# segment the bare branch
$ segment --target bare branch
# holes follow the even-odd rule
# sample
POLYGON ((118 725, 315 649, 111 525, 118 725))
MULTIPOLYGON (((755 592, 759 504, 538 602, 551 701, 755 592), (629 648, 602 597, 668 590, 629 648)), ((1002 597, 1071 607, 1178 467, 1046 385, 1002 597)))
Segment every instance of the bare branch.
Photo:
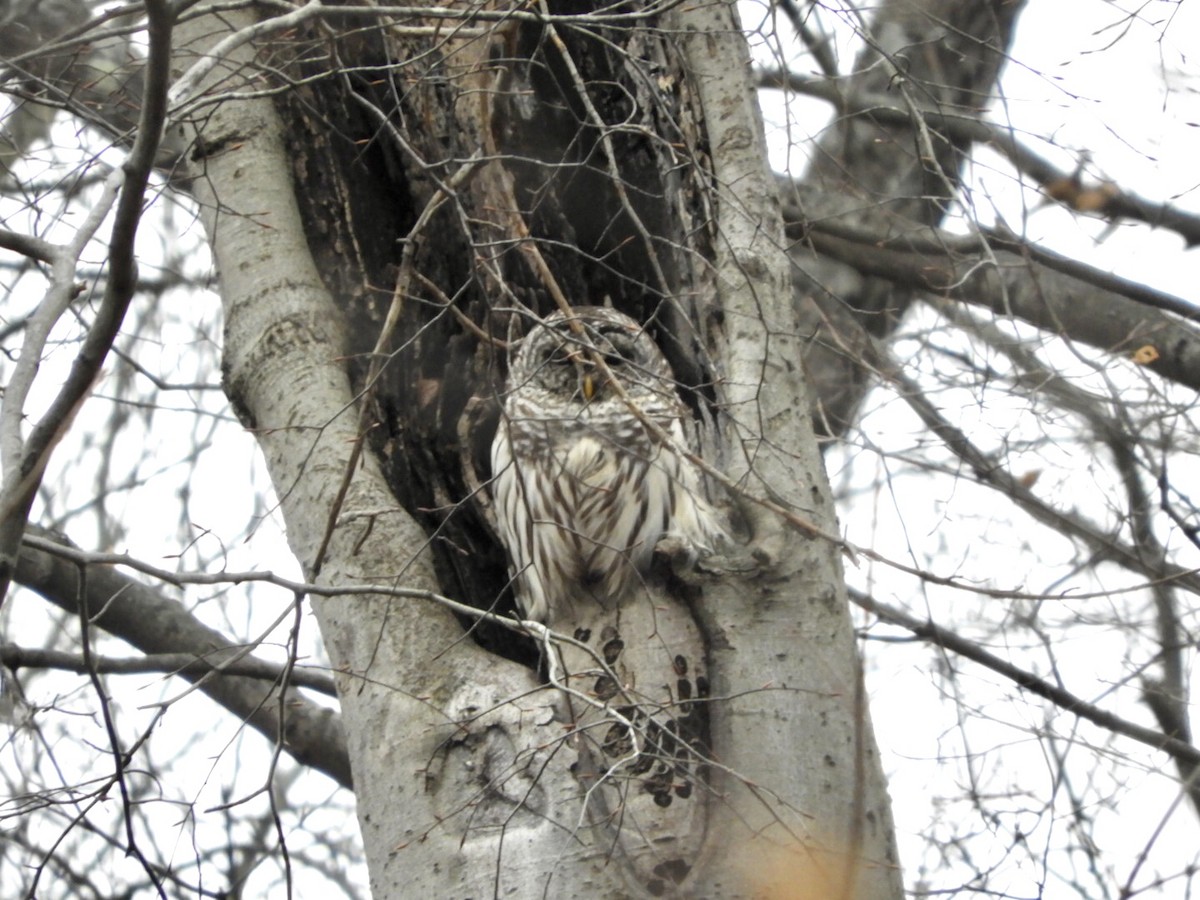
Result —
POLYGON ((1147 559, 1138 547, 1126 544, 1115 535, 1104 534, 1093 524, 1072 513, 1054 508, 1044 503, 1012 473, 976 446, 962 430, 947 420, 915 382, 903 373, 895 362, 877 359, 877 370, 896 387, 901 397, 948 449, 966 463, 980 483, 988 485, 1010 499, 1034 519, 1084 543, 1095 553, 1101 554, 1146 577, 1152 585, 1175 585, 1200 596, 1200 576, 1194 571, 1161 559, 1147 559))
POLYGON ((99 309, 66 380, 41 420, 35 425, 21 451, 20 462, 6 460, 0 503, 5 516, 0 523, 0 603, 7 591, 28 512, 48 456, 61 437, 82 400, 93 385, 127 311, 137 283, 134 243, 143 210, 144 192, 150 176, 165 123, 167 91, 170 77, 173 10, 167 0, 146 0, 149 45, 144 96, 136 139, 123 167, 108 257, 109 278, 99 309))
POLYGON ((0 247, 23 255, 34 260, 49 264, 54 263, 59 256, 60 248, 51 243, 32 236, 10 231, 6 229, 0 229, 0 247))
POLYGON ((987 307, 1001 315, 1010 315, 1068 339, 1112 353, 1131 353, 1145 344, 1154 346, 1158 355, 1145 366, 1165 378, 1200 391, 1200 331, 1175 317, 1177 313, 1196 320, 1200 315, 1187 301, 1079 264, 1052 260, 1052 254, 1020 245, 1023 256, 1007 250, 992 251, 992 242, 937 233, 930 239, 885 234, 823 221, 807 221, 794 206, 790 211, 789 237, 812 246, 818 253, 842 261, 864 273, 927 292, 987 307))
MULTIPOLYGON (((285 749, 300 762, 323 772, 347 788, 351 783, 345 739, 336 712, 318 705, 291 689, 287 693, 286 718, 281 734, 276 689, 254 676, 215 675, 225 657, 244 657, 244 648, 196 620, 175 601, 106 566, 89 566, 85 583, 81 581, 78 566, 47 551, 29 546, 21 551, 15 579, 59 607, 75 613, 79 608, 81 583, 88 592, 87 607, 94 612, 92 623, 153 657, 162 654, 185 654, 196 662, 178 673, 184 680, 198 684, 201 691, 273 741, 281 741, 285 749)), ((66 551, 72 549, 60 541, 54 541, 66 551)), ((251 666, 270 664, 246 661, 251 666)))
POLYGON ((864 115, 882 124, 913 127, 918 124, 937 134, 944 135, 964 144, 973 143, 991 146, 1007 158, 1020 173, 1028 176, 1043 189, 1048 198, 1076 210, 1113 220, 1124 218, 1167 229, 1181 235, 1189 248, 1200 242, 1200 217, 1165 203, 1156 203, 1126 192, 1108 181, 1090 188, 1080 183, 1078 174, 1058 167, 1020 141, 1012 127, 985 121, 979 108, 932 107, 924 104, 901 105, 888 95, 846 89, 832 80, 775 69, 756 72, 760 88, 788 90, 827 101, 842 115, 864 115))
MULTIPOLYGON (((91 661, 85 661, 81 656, 61 651, 24 647, 9 643, 0 645, 0 664, 13 671, 23 668, 40 669, 54 669, 82 674, 92 670, 102 674, 124 675, 154 673, 189 676, 195 681, 202 675, 213 673, 218 675, 239 676, 277 683, 283 678, 285 667, 252 657, 247 657, 227 662, 217 662, 195 653, 156 653, 138 657, 120 658, 93 655, 91 661)), ((327 696, 336 697, 336 687, 331 677, 321 671, 298 665, 292 667, 288 675, 288 682, 297 687, 308 688, 327 696)))
POLYGON ((885 604, 857 590, 850 589, 850 596, 855 604, 886 622, 905 628, 922 639, 983 665, 1007 678, 1020 687, 1049 700, 1064 710, 1112 732, 1132 739, 1155 749, 1164 751, 1175 760, 1190 767, 1200 766, 1200 749, 1176 737, 1131 722, 1085 701, 1062 688, 1021 669, 985 650, 975 641, 968 640, 930 621, 922 621, 903 611, 885 604))

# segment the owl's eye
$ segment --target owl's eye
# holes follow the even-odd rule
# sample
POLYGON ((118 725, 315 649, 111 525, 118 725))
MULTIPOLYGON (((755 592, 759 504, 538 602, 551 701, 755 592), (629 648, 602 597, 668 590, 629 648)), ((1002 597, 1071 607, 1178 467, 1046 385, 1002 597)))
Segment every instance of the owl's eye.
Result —
POLYGON ((608 342, 613 350, 603 353, 604 361, 611 367, 624 365, 637 362, 639 358, 638 348, 635 342, 625 335, 608 334, 608 342))
POLYGON ((574 355, 569 345, 565 344, 559 344, 544 349, 541 354, 541 363, 549 365, 567 365, 572 364, 574 355))
POLYGON ((635 335, 624 329, 609 329, 593 331, 589 329, 586 341, 572 335, 549 346, 539 348, 536 358, 540 367, 564 367, 590 363, 593 352, 598 353, 610 369, 618 369, 643 362, 644 350, 638 343, 635 335))

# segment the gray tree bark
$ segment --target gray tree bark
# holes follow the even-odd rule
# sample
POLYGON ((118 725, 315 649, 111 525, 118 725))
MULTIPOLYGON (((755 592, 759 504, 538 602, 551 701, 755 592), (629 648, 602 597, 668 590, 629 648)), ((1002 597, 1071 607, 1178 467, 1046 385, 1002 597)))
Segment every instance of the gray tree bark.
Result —
MULTIPOLYGON (((402 585, 410 597, 311 599, 336 669, 374 895, 752 896, 791 874, 836 895, 899 898, 901 889, 884 784, 871 734, 841 577, 830 496, 809 422, 775 188, 767 169, 744 41, 730 7, 720 4, 637 21, 521 20, 490 31, 491 42, 441 43, 352 32, 333 40, 323 24, 301 25, 292 40, 223 52, 200 91, 237 90, 257 61, 312 79, 280 100, 225 98, 213 106, 194 135, 193 182, 219 266, 227 319, 226 374, 231 395, 265 451, 297 555, 321 585, 402 585), (592 715, 564 722, 562 684, 545 685, 534 668, 501 658, 527 652, 498 631, 486 648, 466 639, 441 594, 486 608, 499 600, 507 578, 487 528, 487 507, 470 503, 499 380, 495 342, 522 306, 545 313, 556 292, 577 302, 602 300, 654 322, 705 428, 708 457, 735 491, 728 499, 764 569, 749 583, 734 575, 699 590, 664 579, 652 603, 622 610, 621 706, 576 689, 570 696, 592 715), (615 758, 597 732, 624 729, 633 749, 615 758), (342 74, 336 66, 350 61, 379 80, 342 74), (663 773, 664 731, 677 735, 663 773)), ((189 24, 184 44, 198 62, 229 29, 253 24, 227 14, 189 24)))

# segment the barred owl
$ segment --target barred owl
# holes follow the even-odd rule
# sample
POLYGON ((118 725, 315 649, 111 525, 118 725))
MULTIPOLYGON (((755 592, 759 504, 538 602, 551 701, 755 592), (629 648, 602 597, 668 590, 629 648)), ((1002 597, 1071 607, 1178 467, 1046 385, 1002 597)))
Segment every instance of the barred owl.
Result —
POLYGON ((715 511, 700 494, 700 477, 693 464, 653 437, 630 405, 669 436, 676 446, 689 447, 683 424, 688 412, 675 391, 669 363, 638 322, 610 308, 577 307, 570 318, 558 311, 535 327, 511 362, 503 416, 492 447, 493 484, 500 534, 509 554, 521 608, 527 617, 553 625, 576 618, 577 603, 598 602, 607 607, 626 596, 647 570, 656 544, 666 534, 677 536, 701 553, 714 547, 724 536, 715 511), (623 390, 624 399, 595 363, 597 355, 623 390))

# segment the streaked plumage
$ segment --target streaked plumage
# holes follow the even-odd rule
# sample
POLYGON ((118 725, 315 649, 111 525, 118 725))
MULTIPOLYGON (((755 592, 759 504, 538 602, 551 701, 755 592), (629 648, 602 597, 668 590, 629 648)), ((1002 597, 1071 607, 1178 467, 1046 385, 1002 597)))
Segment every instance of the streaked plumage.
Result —
POLYGON ((636 321, 612 309, 579 306, 570 320, 557 312, 535 327, 511 362, 503 416, 492 448, 493 488, 500 531, 516 578, 518 600, 527 616, 553 625, 570 622, 576 604, 595 601, 608 606, 631 591, 648 568, 656 543, 667 533, 682 537, 698 549, 712 549, 723 533, 713 509, 699 494, 700 477, 693 464, 655 440, 629 404, 664 431, 678 447, 689 447, 683 424, 688 413, 674 389, 671 370, 663 354, 636 321), (593 360, 597 352, 627 395, 622 398, 593 360), (582 326, 583 334, 573 332, 572 321, 582 326))

